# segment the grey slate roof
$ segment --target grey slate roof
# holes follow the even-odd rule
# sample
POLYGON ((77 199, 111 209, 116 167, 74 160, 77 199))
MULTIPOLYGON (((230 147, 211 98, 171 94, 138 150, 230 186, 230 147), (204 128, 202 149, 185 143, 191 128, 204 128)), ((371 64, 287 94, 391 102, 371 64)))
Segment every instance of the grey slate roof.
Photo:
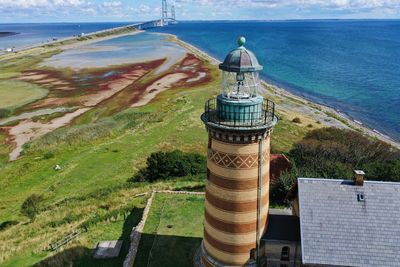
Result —
POLYGON ((347 266, 400 266, 400 183, 392 183, 365 181, 364 186, 355 186, 351 181, 319 179, 298 178, 298 188, 300 211, 300 222, 303 264, 347 266), (365 202, 358 201, 357 193, 363 193, 365 197, 365 202))
POLYGON ((299 217, 291 215, 273 214, 269 213, 268 218, 267 229, 262 238, 262 240, 286 241, 295 242, 300 242, 300 232, 299 217))

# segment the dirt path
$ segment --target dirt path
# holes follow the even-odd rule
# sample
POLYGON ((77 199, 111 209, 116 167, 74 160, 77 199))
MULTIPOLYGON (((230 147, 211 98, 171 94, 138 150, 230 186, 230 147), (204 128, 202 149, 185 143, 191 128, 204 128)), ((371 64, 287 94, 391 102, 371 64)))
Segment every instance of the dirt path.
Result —
POLYGON ((7 127, 6 129, 11 137, 11 141, 16 145, 10 154, 10 161, 16 160, 19 156, 23 149, 23 145, 28 142, 44 135, 56 129, 67 125, 75 118, 81 115, 89 110, 89 108, 82 108, 70 113, 69 113, 62 117, 54 119, 48 123, 36 122, 28 120, 21 121, 18 125, 11 127, 7 127))
POLYGON ((170 74, 163 77, 163 78, 159 79, 149 86, 146 89, 142 98, 131 106, 132 107, 138 107, 146 105, 160 93, 172 87, 172 85, 189 76, 183 73, 176 73, 174 74, 170 74))

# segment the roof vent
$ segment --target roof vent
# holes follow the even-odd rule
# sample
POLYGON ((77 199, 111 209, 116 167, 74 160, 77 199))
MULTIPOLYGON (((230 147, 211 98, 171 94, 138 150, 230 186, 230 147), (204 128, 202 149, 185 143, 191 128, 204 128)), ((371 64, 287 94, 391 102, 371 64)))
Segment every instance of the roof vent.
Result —
POLYGON ((357 200, 360 202, 365 202, 365 195, 362 193, 358 193, 357 196, 357 200))
POLYGON ((357 186, 363 186, 364 184, 364 178, 365 174, 364 171, 360 170, 354 170, 354 175, 355 173, 354 180, 354 184, 357 186))

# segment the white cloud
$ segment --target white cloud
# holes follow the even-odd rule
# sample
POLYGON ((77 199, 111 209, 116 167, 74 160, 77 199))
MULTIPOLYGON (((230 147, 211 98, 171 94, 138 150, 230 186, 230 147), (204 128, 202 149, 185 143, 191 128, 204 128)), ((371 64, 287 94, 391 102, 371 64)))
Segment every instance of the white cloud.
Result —
POLYGON ((26 8, 35 7, 46 6, 50 3, 49 2, 48 0, 0 0, 0 7, 11 7, 26 8))
MULTIPOLYGON (((168 5, 175 4, 177 11, 178 19, 246 19, 287 18, 318 17, 322 13, 329 17, 340 17, 340 14, 357 15, 371 14, 375 16, 385 17, 385 13, 390 17, 400 16, 400 0, 174 0, 168 0, 168 5)), ((61 18, 68 20, 79 20, 83 18, 87 20, 151 20, 161 17, 161 1, 150 4, 148 0, 33 0, 0 0, 0 17, 7 17, 12 19, 14 14, 20 17, 27 17, 34 16, 38 18, 46 17, 61 18)))
POLYGON ((394 9, 396 8, 400 8, 400 0, 176 0, 175 2, 179 5, 185 5, 189 4, 193 6, 208 6, 212 7, 221 6, 233 8, 253 8, 257 7, 272 8, 276 8, 288 6, 313 7, 320 7, 336 9, 355 9, 390 8, 394 9))
POLYGON ((110 7, 114 8, 117 7, 121 7, 123 6, 122 2, 118 1, 112 1, 110 2, 104 2, 103 5, 105 7, 110 7))

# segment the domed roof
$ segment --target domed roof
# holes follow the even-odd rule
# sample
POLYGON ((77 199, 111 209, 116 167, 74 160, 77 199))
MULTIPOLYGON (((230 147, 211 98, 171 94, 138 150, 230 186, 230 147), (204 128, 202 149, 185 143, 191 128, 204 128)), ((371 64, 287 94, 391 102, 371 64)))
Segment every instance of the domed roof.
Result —
POLYGON ((230 72, 253 72, 260 71, 264 68, 259 63, 255 55, 244 47, 246 40, 244 37, 240 37, 238 41, 239 47, 231 51, 226 57, 223 63, 218 66, 222 70, 230 72))

